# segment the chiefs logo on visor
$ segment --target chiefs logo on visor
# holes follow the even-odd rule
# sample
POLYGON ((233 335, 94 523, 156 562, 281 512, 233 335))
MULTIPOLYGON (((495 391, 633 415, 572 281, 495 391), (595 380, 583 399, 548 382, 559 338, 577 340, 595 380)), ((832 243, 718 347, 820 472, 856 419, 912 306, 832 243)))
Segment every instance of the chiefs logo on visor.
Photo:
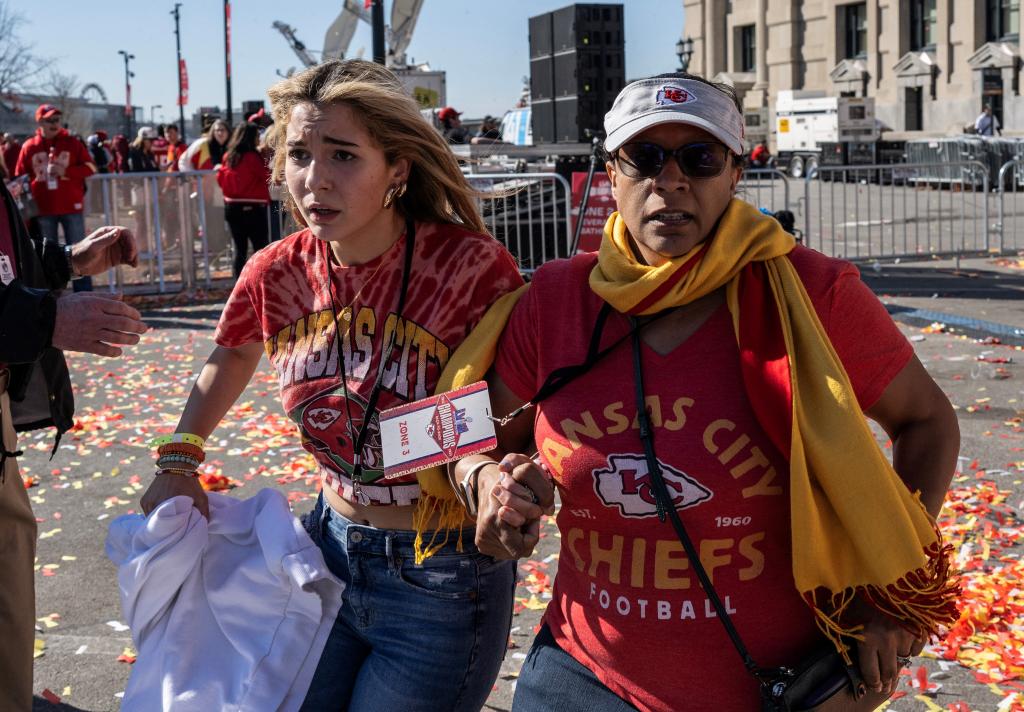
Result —
POLYGON ((696 101, 696 97, 681 87, 666 85, 661 88, 657 93, 655 102, 659 105, 686 104, 696 101))

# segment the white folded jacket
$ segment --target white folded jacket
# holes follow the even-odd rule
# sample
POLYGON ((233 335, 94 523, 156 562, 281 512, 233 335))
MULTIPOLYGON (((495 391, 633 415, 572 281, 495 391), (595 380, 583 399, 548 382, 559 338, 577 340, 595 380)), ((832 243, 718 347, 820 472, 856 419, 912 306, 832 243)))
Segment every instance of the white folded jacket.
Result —
POLYGON ((343 583, 331 574, 320 551, 289 510, 285 496, 267 488, 246 501, 211 493, 209 523, 193 506, 190 497, 175 497, 161 504, 147 519, 138 514, 119 517, 109 527, 105 553, 116 564, 125 622, 129 625, 138 654, 120 707, 124 712, 161 710, 178 712, 299 710, 342 601, 343 583))

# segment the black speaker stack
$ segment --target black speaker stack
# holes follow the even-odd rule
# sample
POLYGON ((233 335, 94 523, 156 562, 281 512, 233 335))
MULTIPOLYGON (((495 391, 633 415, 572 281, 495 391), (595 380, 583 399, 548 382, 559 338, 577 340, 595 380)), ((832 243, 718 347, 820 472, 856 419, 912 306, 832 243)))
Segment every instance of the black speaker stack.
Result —
POLYGON ((248 100, 246 101, 242 101, 241 116, 242 120, 246 120, 250 116, 265 108, 264 100, 248 100))
POLYGON ((532 132, 534 144, 590 142, 591 136, 603 134, 603 119, 625 82, 623 4, 577 4, 529 18, 530 71, 532 132))

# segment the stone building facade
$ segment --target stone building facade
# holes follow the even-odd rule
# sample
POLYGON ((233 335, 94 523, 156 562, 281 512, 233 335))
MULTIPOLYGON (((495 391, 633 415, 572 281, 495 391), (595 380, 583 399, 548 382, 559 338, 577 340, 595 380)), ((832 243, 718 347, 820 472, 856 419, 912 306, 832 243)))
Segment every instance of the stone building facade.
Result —
POLYGON ((1021 54, 1019 36, 1020 0, 733 0, 684 0, 684 35, 695 42, 688 70, 693 73, 730 82, 740 92, 752 139, 761 138, 774 124, 774 98, 780 90, 819 90, 828 95, 874 96, 877 118, 890 130, 922 136, 956 135, 972 124, 986 103, 992 106, 1006 133, 1024 135, 1024 103, 1020 91, 1021 54))

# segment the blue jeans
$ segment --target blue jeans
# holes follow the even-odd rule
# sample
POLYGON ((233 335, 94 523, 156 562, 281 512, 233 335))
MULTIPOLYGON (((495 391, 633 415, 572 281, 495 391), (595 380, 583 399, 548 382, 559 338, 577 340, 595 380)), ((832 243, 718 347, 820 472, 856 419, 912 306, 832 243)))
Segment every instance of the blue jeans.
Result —
POLYGON ((559 647, 548 627, 544 625, 538 633, 520 671, 511 712, 536 712, 540 710, 555 710, 559 712, 627 712, 637 710, 609 689, 586 667, 559 647))
MULTIPOLYGON (((85 229, 84 216, 81 212, 61 215, 38 216, 39 226, 44 238, 48 240, 58 241, 58 225, 62 226, 66 245, 76 244, 85 238, 85 229)), ((73 280, 73 289, 76 292, 93 290, 91 277, 86 276, 73 280)))
POLYGON ((413 560, 414 533, 356 525, 330 508, 321 498, 306 520, 307 529, 322 551, 330 570, 346 583, 342 608, 331 632, 302 708, 306 711, 478 712, 488 697, 505 654, 511 622, 516 566, 514 561, 496 561, 476 550, 471 529, 462 533, 463 552, 456 552, 455 539, 418 567, 413 560))

